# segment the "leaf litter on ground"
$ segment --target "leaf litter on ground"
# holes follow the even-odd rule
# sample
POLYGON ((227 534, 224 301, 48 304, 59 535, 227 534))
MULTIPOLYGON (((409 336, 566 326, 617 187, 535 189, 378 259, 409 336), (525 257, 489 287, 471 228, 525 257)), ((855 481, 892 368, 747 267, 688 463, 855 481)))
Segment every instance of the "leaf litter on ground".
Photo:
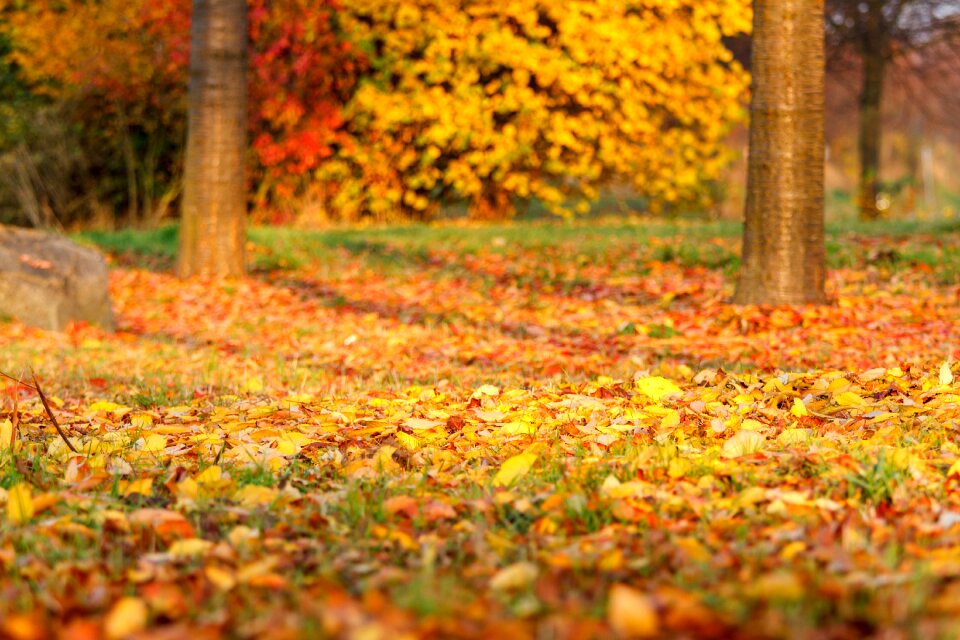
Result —
POLYGON ((891 631, 933 637, 956 635, 960 597, 960 391, 956 384, 958 289, 914 265, 884 271, 865 264, 831 272, 832 306, 802 308, 730 307, 728 280, 717 269, 653 260, 645 244, 611 240, 605 251, 578 259, 575 245, 458 252, 456 247, 432 248, 402 269, 379 271, 352 255, 233 282, 178 281, 168 274, 116 267, 111 276, 119 329, 114 336, 82 324, 56 335, 10 323, 0 326, 0 366, 11 375, 0 425, 0 593, 0 632, 11 637, 389 637, 660 637, 857 637, 891 631), (18 371, 33 368, 33 384, 16 381, 18 371))

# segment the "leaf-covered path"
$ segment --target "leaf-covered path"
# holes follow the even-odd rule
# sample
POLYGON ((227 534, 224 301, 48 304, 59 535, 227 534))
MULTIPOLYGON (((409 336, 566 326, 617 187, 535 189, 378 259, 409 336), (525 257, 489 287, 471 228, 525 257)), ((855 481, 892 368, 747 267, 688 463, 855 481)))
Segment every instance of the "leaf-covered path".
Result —
POLYGON ((0 325, 0 366, 13 376, 34 368, 77 455, 58 437, 34 391, 7 385, 0 424, 0 633, 14 638, 175 637, 611 637, 862 637, 884 632, 951 638, 960 631, 960 459, 957 325, 960 300, 950 274, 910 255, 931 255, 947 264, 960 244, 954 237, 903 239, 848 238, 842 266, 831 273, 832 306, 802 310, 730 307, 732 239, 593 237, 586 225, 577 237, 543 245, 495 236, 486 246, 442 245, 419 248, 401 240, 304 253, 294 264, 226 284, 178 281, 167 273, 117 266, 111 280, 120 331, 109 336, 87 326, 54 335, 11 323, 0 325))

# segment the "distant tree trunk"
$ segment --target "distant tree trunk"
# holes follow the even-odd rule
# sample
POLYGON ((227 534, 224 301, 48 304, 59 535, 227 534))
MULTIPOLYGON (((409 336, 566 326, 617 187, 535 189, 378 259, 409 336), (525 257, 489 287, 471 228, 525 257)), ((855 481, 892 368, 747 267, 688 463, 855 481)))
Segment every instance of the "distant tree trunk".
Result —
POLYGON ((915 118, 911 122, 908 130, 905 163, 905 170, 907 179, 906 194, 903 207, 904 213, 913 218, 917 217, 919 188, 921 183, 921 155, 923 143, 923 122, 915 118))
POLYGON ((825 301, 824 197, 824 0, 754 0, 753 73, 747 195, 743 244, 743 259, 734 302, 740 304, 789 304, 820 303, 825 301))
POLYGON ((859 138, 858 142, 860 166, 858 206, 861 219, 869 220, 876 219, 881 215, 876 204, 879 190, 879 179, 881 140, 881 103, 886 62, 881 53, 865 51, 863 55, 863 83, 859 104, 859 138))
POLYGON ((246 208, 245 177, 247 86, 246 82, 247 10, 246 0, 193 0, 187 148, 186 152, 179 263, 179 276, 240 276, 246 271, 244 253, 246 208))

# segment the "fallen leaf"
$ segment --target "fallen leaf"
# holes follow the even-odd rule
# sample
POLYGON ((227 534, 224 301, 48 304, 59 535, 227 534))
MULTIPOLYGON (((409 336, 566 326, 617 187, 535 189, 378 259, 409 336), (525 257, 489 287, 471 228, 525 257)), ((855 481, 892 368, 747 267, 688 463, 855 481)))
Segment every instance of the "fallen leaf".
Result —
POLYGON ((799 398, 794 398, 793 404, 791 408, 790 413, 794 416, 799 417, 803 417, 809 415, 806 406, 803 401, 799 398))
POLYGON ((0 421, 0 452, 11 450, 15 447, 15 435, 12 422, 8 419, 4 419, 3 421, 0 421))
POLYGON ((494 486, 509 486, 517 480, 527 474, 537 460, 537 455, 530 453, 523 453, 514 456, 504 461, 492 481, 494 486))
POLYGON ((234 500, 246 507, 251 508, 268 506, 277 500, 279 493, 276 488, 250 484, 243 487, 234 494, 234 500))
POLYGON ((758 599, 788 601, 799 601, 806 595, 807 591, 800 579, 792 572, 784 570, 769 573, 758 578, 749 586, 748 591, 751 596, 758 599))
POLYGON ((721 453, 724 457, 731 458, 735 458, 761 451, 765 441, 765 437, 756 431, 748 430, 739 432, 724 442, 721 453))
POLYGON ((12 523, 17 524, 21 524, 30 520, 35 513, 35 509, 32 497, 32 489, 30 485, 26 483, 18 483, 8 489, 7 502, 7 520, 12 523))
POLYGON ((120 640, 144 630, 147 626, 149 613, 147 605, 142 599, 134 597, 124 597, 117 601, 108 612, 104 621, 104 632, 107 638, 114 640, 120 640))
POLYGON ((646 396, 655 402, 659 402, 668 396, 680 394, 682 391, 679 386, 667 379, 659 376, 654 376, 636 379, 634 383, 637 391, 646 396))
POLYGON ((409 418, 403 422, 403 425, 413 430, 426 430, 433 429, 446 425, 443 421, 423 419, 419 418, 409 418))
POLYGON ((490 582, 490 588, 495 591, 516 591, 527 588, 534 582, 539 574, 539 570, 536 565, 528 562, 520 562, 508 566, 498 571, 493 577, 490 582))
POLYGON ((846 407, 861 406, 867 403, 865 401, 862 397, 855 393, 850 391, 845 391, 835 395, 834 399, 839 406, 846 407))
POLYGON ((213 546, 212 542, 207 540, 196 538, 188 538, 174 541, 168 549, 168 553, 172 556, 179 558, 191 558, 203 555, 213 546))
POLYGON ((949 362, 944 362, 941 366, 939 373, 939 383, 942 385, 948 385, 952 384, 954 380, 954 376, 951 370, 949 362))
POLYGON ((656 609, 648 595, 622 584, 615 584, 610 590, 608 599, 607 614, 608 622, 619 638, 647 638, 659 636, 660 631, 659 619, 656 609))
POLYGON ((192 526, 182 514, 176 511, 152 508, 143 508, 131 512, 128 519, 131 524, 151 529, 165 540, 180 538, 194 538, 194 530, 192 526))

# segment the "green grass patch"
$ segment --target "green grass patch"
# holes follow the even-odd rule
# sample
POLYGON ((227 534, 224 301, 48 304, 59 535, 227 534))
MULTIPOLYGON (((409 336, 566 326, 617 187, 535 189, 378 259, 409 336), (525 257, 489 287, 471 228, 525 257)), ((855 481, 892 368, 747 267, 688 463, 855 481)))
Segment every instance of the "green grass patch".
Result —
MULTIPOLYGON (((739 222, 603 218, 590 221, 563 222, 551 221, 513 222, 468 227, 451 224, 416 224, 358 229, 342 228, 314 231, 277 227, 254 227, 248 230, 252 248, 248 257, 252 272, 273 272, 295 270, 315 261, 335 268, 345 252, 384 274, 428 265, 452 277, 463 276, 462 264, 438 264, 430 250, 455 249, 459 254, 506 253, 518 250, 575 251, 568 260, 588 261, 615 252, 631 252, 633 259, 672 262, 688 267, 720 268, 731 275, 739 265, 738 242, 742 229, 739 222)), ((960 230, 960 221, 938 221, 900 220, 865 222, 849 219, 827 224, 827 251, 830 268, 896 268, 923 265, 936 269, 941 281, 955 281, 960 273, 960 247, 942 240, 960 230), (884 243, 882 248, 874 241, 883 238, 894 241, 884 243)), ((96 245, 123 263, 150 268, 171 269, 177 252, 177 226, 167 226, 156 230, 84 231, 75 236, 82 241, 96 245)), ((531 276, 518 274, 518 280, 531 276)))

